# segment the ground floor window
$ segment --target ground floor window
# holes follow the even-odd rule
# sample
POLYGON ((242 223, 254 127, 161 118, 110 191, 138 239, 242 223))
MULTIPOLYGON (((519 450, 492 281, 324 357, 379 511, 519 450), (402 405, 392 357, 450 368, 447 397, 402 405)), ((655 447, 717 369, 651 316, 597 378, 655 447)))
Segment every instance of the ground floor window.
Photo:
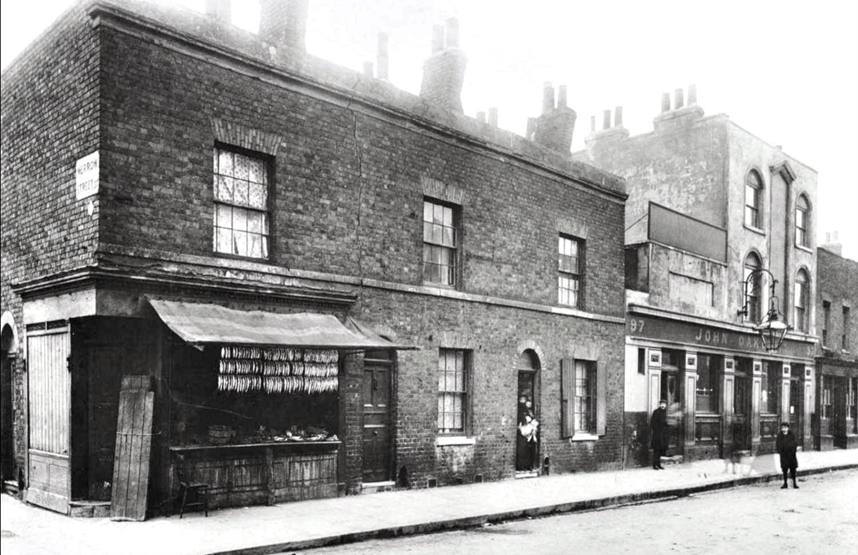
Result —
POLYGON ((851 421, 846 428, 852 433, 858 433, 858 377, 853 377, 848 379, 847 401, 848 417, 851 421))
POLYGON ((832 393, 831 389, 832 383, 832 378, 825 375, 820 375, 820 416, 824 421, 830 418, 832 414, 832 393))
POLYGON ((438 373, 439 380, 438 397, 438 432, 443 433, 464 433, 466 429, 468 385, 466 351, 457 349, 440 349, 438 373))
POLYGON ((561 434, 563 438, 579 436, 605 435, 605 422, 607 389, 605 369, 595 361, 564 359, 561 363, 561 434))
POLYGON ((718 370, 718 362, 721 358, 714 355, 702 354, 698 354, 698 374, 696 394, 697 406, 697 411, 707 413, 715 413, 719 412, 719 401, 720 389, 719 385, 720 373, 718 370))

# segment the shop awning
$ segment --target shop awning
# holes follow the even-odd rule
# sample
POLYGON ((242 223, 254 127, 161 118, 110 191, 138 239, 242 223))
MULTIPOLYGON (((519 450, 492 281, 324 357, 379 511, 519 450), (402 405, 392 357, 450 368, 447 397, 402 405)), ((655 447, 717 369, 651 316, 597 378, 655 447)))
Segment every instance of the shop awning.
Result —
POLYGON ((284 314, 261 311, 245 311, 226 308, 218 305, 180 302, 149 299, 150 303, 164 323, 187 343, 200 346, 208 344, 261 345, 353 350, 398 349, 416 349, 411 346, 398 345, 378 335, 367 326, 349 318, 345 326, 335 316, 312 313, 284 314))

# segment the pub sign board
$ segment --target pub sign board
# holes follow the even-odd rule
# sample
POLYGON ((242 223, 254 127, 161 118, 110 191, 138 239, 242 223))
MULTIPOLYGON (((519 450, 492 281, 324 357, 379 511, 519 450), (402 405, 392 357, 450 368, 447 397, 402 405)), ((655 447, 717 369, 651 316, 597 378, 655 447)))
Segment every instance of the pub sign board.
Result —
POLYGON ((99 151, 96 151, 76 161, 75 180, 76 200, 80 200, 89 197, 98 193, 99 187, 99 172, 100 160, 99 151))
POLYGON ((627 314, 626 329, 627 336, 645 339, 664 340, 699 346, 703 350, 708 346, 740 352, 781 355, 802 358, 811 358, 815 356, 815 344, 790 340, 786 340, 776 353, 767 353, 758 334, 752 331, 742 332, 704 325, 631 313, 627 314))

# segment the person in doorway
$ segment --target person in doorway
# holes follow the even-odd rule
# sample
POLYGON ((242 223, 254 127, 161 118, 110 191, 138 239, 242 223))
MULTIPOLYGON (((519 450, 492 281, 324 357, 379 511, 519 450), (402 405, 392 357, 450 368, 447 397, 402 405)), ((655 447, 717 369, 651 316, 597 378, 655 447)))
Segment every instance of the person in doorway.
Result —
POLYGON ((783 475, 783 484, 780 489, 788 489, 788 474, 792 481, 794 489, 799 489, 796 479, 796 471, 798 467, 797 458, 797 442, 794 433, 790 430, 790 426, 787 422, 781 423, 781 432, 778 434, 776 442, 776 450, 780 458, 780 463, 783 475))
POLYGON ((658 470, 663 470, 664 468, 661 464, 661 457, 665 455, 667 451, 669 442, 669 430, 667 420, 667 400, 661 400, 657 409, 652 413, 651 422, 651 447, 653 451, 653 461, 652 468, 658 470))
POLYGON ((518 428, 517 470, 529 471, 533 469, 534 463, 538 422, 535 418, 535 414, 532 407, 532 402, 522 395, 519 403, 518 428))

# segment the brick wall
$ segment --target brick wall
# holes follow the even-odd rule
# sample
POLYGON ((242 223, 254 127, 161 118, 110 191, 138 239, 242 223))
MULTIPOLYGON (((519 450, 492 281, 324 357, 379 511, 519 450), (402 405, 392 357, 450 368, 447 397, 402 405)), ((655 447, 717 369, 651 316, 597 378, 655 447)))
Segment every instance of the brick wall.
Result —
POLYGON ((820 340, 818 352, 822 355, 822 332, 824 323, 823 301, 830 301, 830 316, 827 331, 828 341, 825 356, 849 360, 858 361, 858 314, 858 262, 837 255, 823 248, 817 251, 817 270, 819 282, 817 289, 817 329, 820 340), (844 333, 843 310, 844 306, 850 307, 850 324, 847 328, 847 353, 842 353, 842 337, 844 333))
MULTIPOLYGON (((90 264, 96 247, 98 202, 94 196, 94 214, 90 216, 87 210, 88 200, 75 201, 75 161, 98 149, 98 42, 80 5, 69 10, 26 51, 5 70, 2 76, 2 199, 0 210, 2 309, 14 315, 22 356, 25 349, 23 318, 20 297, 13 293, 11 285, 90 264)), ((14 389, 16 456, 20 466, 26 448, 25 379, 23 359, 19 358, 14 366, 14 389)))

